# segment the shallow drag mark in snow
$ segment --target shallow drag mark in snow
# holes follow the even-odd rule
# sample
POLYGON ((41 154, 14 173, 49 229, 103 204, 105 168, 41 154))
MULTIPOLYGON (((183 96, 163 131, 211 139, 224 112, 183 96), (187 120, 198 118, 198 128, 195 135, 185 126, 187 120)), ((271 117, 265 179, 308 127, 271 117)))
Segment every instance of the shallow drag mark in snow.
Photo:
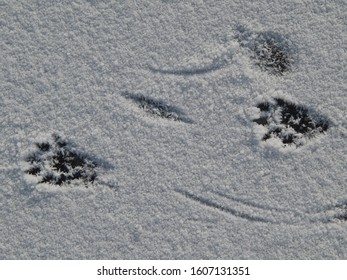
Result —
POLYGON ((243 211, 248 211, 253 212, 255 211, 259 214, 257 215, 275 218, 276 223, 296 224, 305 221, 313 223, 329 223, 339 221, 347 221, 347 202, 337 203, 333 205, 324 206, 319 209, 314 210, 310 210, 301 212, 293 209, 274 207, 267 205, 262 205, 262 204, 247 200, 247 199, 231 195, 216 191, 210 191, 222 198, 225 198, 233 202, 235 206, 239 203, 241 208, 243 204, 243 211))
POLYGON ((268 205, 263 205, 259 203, 253 202, 244 198, 234 196, 217 191, 210 191, 220 197, 225 199, 230 200, 241 205, 241 204, 250 208, 256 209, 259 211, 268 211, 270 212, 266 214, 269 216, 276 214, 282 213, 286 216, 288 217, 290 216, 294 216, 302 218, 303 214, 298 211, 291 209, 280 208, 276 207, 272 207, 268 205))
POLYGON ((154 73, 159 73, 164 75, 187 76, 202 75, 209 74, 216 71, 220 70, 225 67, 230 63, 231 55, 230 53, 226 53, 220 55, 215 58, 209 63, 204 63, 203 65, 199 66, 191 66, 172 68, 163 68, 151 66, 148 67, 148 71, 149 70, 154 73))
POLYGON ((265 218, 255 216, 247 214, 248 213, 241 212, 235 209, 218 204, 207 198, 202 197, 183 190, 178 190, 179 189, 175 190, 175 192, 184 197, 194 202, 196 202, 208 208, 211 208, 228 214, 244 219, 255 222, 272 223, 272 221, 265 218))
POLYGON ((124 93, 122 96, 129 100, 139 108, 144 111, 147 115, 171 121, 181 122, 188 123, 192 123, 192 119, 191 121, 182 110, 177 107, 168 105, 163 101, 147 97, 143 95, 137 95, 129 93, 124 93))
POLYGON ((53 141, 44 141, 35 143, 36 149, 26 157, 27 168, 25 169, 25 173, 29 176, 31 180, 39 184, 42 183, 47 183, 53 185, 62 185, 69 184, 73 181, 81 180, 87 188, 89 184, 93 184, 97 176, 95 169, 97 165, 96 163, 85 155, 75 149, 59 136, 55 134, 53 136, 53 141))
POLYGON ((273 224, 280 224, 295 225, 311 223, 330 223, 343 222, 347 221, 347 203, 343 203, 322 207, 316 210, 306 211, 301 212, 294 209, 289 209, 269 206, 254 202, 247 199, 216 191, 209 191, 199 195, 180 189, 176 189, 175 192, 181 196, 195 203, 198 203, 204 207, 212 209, 243 219, 253 222, 259 222, 273 224))
POLYGON ((326 132, 329 126, 326 118, 314 113, 310 113, 306 107, 285 100, 281 98, 274 98, 271 100, 257 104, 257 107, 260 111, 259 117, 254 119, 252 121, 267 128, 267 133, 262 137, 262 141, 266 141, 273 138, 279 139, 285 145, 293 145, 297 147, 304 145, 306 141, 321 134, 326 132))
POLYGON ((291 71, 295 59, 296 52, 296 48, 292 42, 287 38, 279 33, 271 32, 262 32, 258 33, 252 32, 247 30, 242 27, 238 27, 237 34, 237 39, 242 47, 248 48, 251 52, 250 56, 254 60, 256 65, 260 67, 261 70, 273 75, 283 75, 287 72, 291 71))

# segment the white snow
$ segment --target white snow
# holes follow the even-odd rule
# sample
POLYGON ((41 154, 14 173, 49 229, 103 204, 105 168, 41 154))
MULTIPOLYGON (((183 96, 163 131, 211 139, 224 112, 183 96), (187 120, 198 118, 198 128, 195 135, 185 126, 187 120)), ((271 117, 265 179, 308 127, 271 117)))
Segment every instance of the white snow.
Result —
POLYGON ((1 0, 0 9, 0 259, 347 259, 347 221, 337 217, 347 215, 347 143, 346 98, 347 80, 346 27, 347 5, 345 1, 266 0, 252 1, 203 0, 141 1, 79 0, 73 1, 1 0), (88 186, 77 180, 61 185, 38 183, 39 177, 25 173, 30 165, 25 159, 37 150, 35 143, 51 142, 54 132, 97 163, 95 183, 88 186), (278 96, 308 109, 311 114, 321 116, 329 122, 328 131, 313 138, 304 140, 302 146, 285 145, 276 137, 261 141, 268 128, 253 121, 259 112, 256 104, 278 96), (255 40, 259 34, 277 34, 288 40, 293 62, 291 71, 282 75, 274 75, 259 68, 253 61, 251 45, 241 43, 240 29, 250 35, 246 40, 255 40), (149 114, 124 97, 125 93, 165 102, 177 115, 190 120, 186 122, 160 118, 149 114))

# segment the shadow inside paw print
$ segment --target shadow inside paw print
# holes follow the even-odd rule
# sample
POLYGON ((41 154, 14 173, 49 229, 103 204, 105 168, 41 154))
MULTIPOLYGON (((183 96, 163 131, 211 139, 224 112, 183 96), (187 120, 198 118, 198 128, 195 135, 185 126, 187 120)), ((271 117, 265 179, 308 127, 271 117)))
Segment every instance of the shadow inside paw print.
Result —
POLYGON ((173 121, 185 122, 186 123, 191 123, 190 119, 186 117, 185 113, 177 107, 167 105, 165 102, 147 97, 142 95, 136 95, 127 93, 122 96, 134 102, 140 108, 149 115, 173 121))
POLYGON ((70 146, 67 142, 63 140, 57 135, 53 135, 53 141, 47 142, 36 143, 36 150, 25 159, 31 166, 25 171, 26 173, 37 177, 39 183, 48 183, 56 185, 61 185, 65 183, 69 183, 74 180, 82 180, 87 188, 87 183, 93 183, 96 178, 96 173, 95 171, 96 163, 89 159, 84 155, 80 153, 70 146))
POLYGON ((311 138, 317 135, 317 134, 325 132, 328 128, 328 122, 324 118, 316 116, 317 117, 312 116, 304 106, 297 105, 280 98, 274 98, 272 102, 266 102, 260 103, 256 106, 260 109, 260 117, 253 120, 255 122, 268 128, 268 132, 264 136, 262 140, 265 141, 271 138, 278 138, 285 144, 294 144, 301 147, 303 138, 311 138))
POLYGON ((237 38, 241 45, 251 51, 251 58, 255 60, 255 64, 259 66, 261 70, 265 71, 270 74, 275 75, 283 75, 291 70, 295 55, 296 51, 295 52, 296 47, 294 45, 289 39, 282 35, 278 33, 272 32, 262 32, 256 33, 239 26, 237 29, 237 38))
POLYGON ((253 50, 254 52, 254 57, 256 61, 256 65, 257 65, 264 71, 266 71, 271 74, 278 75, 282 75, 290 70, 291 66, 289 55, 286 51, 281 42, 276 41, 275 38, 267 37, 260 36, 256 42, 253 50))

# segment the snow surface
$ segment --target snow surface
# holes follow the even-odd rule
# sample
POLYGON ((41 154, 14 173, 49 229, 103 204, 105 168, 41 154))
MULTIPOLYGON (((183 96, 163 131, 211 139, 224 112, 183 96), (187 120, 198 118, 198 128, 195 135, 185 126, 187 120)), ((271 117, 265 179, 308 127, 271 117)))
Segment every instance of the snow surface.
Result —
MULTIPOLYGON (((346 149, 347 125, 346 117, 347 63, 346 45, 347 31, 347 1, 295 0, 288 1, 272 0, 243 1, 211 0, 120 1, 100 0, 57 1, 37 0, 0 0, 0 183, 0 259, 341 259, 347 258, 347 194, 346 149), (97 179, 86 188, 85 182, 76 180, 68 184, 40 183, 39 177, 28 173, 28 157, 37 151, 38 143, 52 142, 52 135, 59 135, 78 151, 96 162, 97 179), (278 97, 303 106, 313 115, 323 117, 329 124, 328 131, 304 140, 299 146, 283 144, 277 136, 261 141, 268 128, 253 121, 259 114, 258 103, 278 97), (263 35, 284 38, 283 45, 291 59, 291 70, 281 75, 275 75, 257 66, 251 46, 263 35)), ((53 156, 41 152, 46 168, 53 156)))

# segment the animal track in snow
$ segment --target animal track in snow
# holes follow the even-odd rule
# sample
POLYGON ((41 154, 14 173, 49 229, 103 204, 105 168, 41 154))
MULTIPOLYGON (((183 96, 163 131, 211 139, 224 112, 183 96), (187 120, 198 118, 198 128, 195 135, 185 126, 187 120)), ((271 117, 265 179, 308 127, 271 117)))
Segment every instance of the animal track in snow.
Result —
POLYGON ((279 138, 284 145, 294 145, 297 147, 304 145, 305 141, 327 131, 329 125, 326 119, 321 116, 311 114, 306 107, 292 103, 281 98, 274 98, 267 102, 258 103, 257 107, 260 111, 260 116, 252 121, 267 128, 267 131, 262 138, 263 141, 273 138, 279 138))
POLYGON ((128 93, 122 94, 126 99, 130 100, 146 113, 148 115, 154 117, 165 119, 170 121, 174 121, 188 123, 193 123, 186 115, 182 110, 174 106, 170 106, 163 101, 147 97, 143 95, 137 95, 128 93))
POLYGON ((37 183, 48 183, 54 185, 58 185, 69 184, 73 181, 78 180, 82 180, 87 188, 89 183, 94 183, 96 176, 95 168, 97 164, 86 156, 75 149, 59 136, 55 134, 53 136, 53 141, 48 141, 35 143, 36 147, 36 150, 26 157, 26 161, 29 165, 28 169, 25 170, 25 173, 36 178, 37 183))
POLYGON ((260 67, 260 69, 270 74, 277 75, 283 75, 291 70, 294 62, 296 53, 294 45, 289 39, 282 35, 278 33, 272 32, 262 32, 258 33, 252 32, 247 30, 240 26, 237 31, 237 38, 241 46, 246 48, 251 51, 250 57, 254 60, 256 65, 260 67))

